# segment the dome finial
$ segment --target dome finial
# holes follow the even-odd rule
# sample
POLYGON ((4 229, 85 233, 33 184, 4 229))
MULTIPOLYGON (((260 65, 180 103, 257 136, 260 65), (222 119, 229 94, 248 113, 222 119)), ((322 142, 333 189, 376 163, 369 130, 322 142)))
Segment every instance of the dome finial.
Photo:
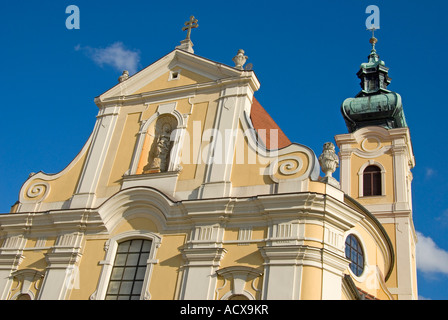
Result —
POLYGON ((373 52, 377 51, 375 49, 375 45, 378 41, 377 37, 376 39, 374 35, 376 29, 374 24, 372 24, 371 28, 370 28, 366 30, 370 30, 372 32, 372 36, 369 41, 372 46, 372 52, 373 52))

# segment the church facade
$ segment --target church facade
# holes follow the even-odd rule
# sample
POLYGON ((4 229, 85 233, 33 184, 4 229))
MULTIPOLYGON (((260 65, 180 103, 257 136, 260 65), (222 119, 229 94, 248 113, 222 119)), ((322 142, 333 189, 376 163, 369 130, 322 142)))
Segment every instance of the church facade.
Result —
POLYGON ((124 72, 115 86, 94 99, 99 111, 92 134, 76 158, 60 173, 51 175, 40 172, 29 177, 20 190, 18 200, 9 213, 0 216, 0 299, 82 300, 127 299, 178 300, 290 300, 417 299, 415 252, 416 237, 412 221, 411 170, 415 164, 409 131, 405 121, 400 95, 388 90, 388 70, 372 48, 368 63, 362 64, 359 74, 362 90, 357 96, 344 101, 341 110, 349 131, 335 136, 338 155, 334 143, 326 143, 319 155, 306 146, 291 142, 254 97, 261 84, 254 71, 244 68, 246 57, 241 49, 234 58, 235 66, 224 65, 194 54, 190 33, 196 22, 192 17, 187 38, 174 50, 133 76, 124 72), (338 166, 340 171, 339 181, 332 176, 338 166))

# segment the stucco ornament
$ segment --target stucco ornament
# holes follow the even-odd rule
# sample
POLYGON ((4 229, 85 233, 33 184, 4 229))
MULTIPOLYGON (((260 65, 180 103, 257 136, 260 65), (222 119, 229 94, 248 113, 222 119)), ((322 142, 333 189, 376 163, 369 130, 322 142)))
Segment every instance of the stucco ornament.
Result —
POLYGON ((118 80, 120 83, 128 79, 129 77, 129 73, 126 69, 119 78, 118 80))
POLYGON ((333 143, 328 142, 323 145, 323 150, 322 154, 318 158, 321 168, 325 175, 320 181, 330 184, 340 189, 340 184, 332 175, 336 170, 339 166, 339 159, 335 151, 335 147, 333 143))
POLYGON ((246 62, 248 58, 248 57, 244 55, 244 50, 240 49, 237 54, 233 59, 233 61, 235 64, 235 68, 242 70, 243 70, 243 67, 246 62))

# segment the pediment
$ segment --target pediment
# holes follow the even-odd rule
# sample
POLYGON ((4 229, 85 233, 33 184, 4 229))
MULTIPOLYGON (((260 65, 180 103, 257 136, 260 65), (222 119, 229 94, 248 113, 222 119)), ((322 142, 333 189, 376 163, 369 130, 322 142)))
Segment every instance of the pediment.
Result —
POLYGON ((236 77, 240 77, 245 71, 241 70, 216 62, 210 60, 182 50, 176 49, 152 64, 107 91, 98 97, 100 101, 111 98, 145 93, 178 87, 195 85, 218 81, 222 79, 236 77))

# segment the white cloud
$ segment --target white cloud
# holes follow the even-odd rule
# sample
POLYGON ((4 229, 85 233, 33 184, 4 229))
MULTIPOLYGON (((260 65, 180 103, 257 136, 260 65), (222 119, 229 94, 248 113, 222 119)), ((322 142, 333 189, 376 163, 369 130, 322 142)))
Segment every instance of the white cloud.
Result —
POLYGON ((84 47, 78 44, 75 48, 76 51, 82 51, 88 56, 98 65, 102 67, 105 65, 109 65, 121 73, 122 71, 127 70, 131 75, 137 72, 139 61, 140 63, 140 52, 137 50, 130 50, 126 48, 121 42, 116 42, 105 48, 94 48, 87 46, 84 47))
POLYGON ((424 236, 422 233, 418 232, 417 231, 418 241, 416 248, 416 254, 417 266, 418 270, 428 274, 429 273, 440 273, 448 275, 448 252, 438 247, 436 243, 429 237, 424 236))
POLYGON ((426 168, 425 171, 425 177, 428 178, 432 177, 435 173, 435 170, 431 168, 426 168))

